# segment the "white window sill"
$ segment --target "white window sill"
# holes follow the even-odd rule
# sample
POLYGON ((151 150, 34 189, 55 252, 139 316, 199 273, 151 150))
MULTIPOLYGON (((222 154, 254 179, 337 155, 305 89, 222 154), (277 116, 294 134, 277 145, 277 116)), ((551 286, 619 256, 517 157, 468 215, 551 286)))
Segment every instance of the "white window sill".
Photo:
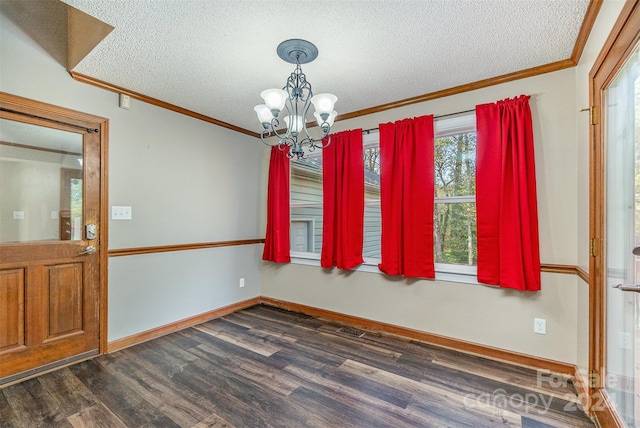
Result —
MULTIPOLYGON (((436 274, 435 280, 453 282, 473 284, 479 284, 477 280, 477 270, 475 266, 465 266, 445 264, 435 264, 436 274)), ((291 263, 296 264, 321 267, 320 262, 320 255, 315 253, 291 252, 291 263)), ((365 262, 353 269, 353 271, 383 274, 378 267, 380 260, 372 258, 365 258, 365 262)))

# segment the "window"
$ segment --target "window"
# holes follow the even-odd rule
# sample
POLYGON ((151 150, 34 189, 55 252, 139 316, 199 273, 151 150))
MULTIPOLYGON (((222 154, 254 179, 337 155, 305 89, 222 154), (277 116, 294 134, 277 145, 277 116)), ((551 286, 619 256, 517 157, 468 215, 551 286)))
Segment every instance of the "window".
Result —
POLYGON ((381 256, 381 219, 380 196, 380 160, 379 137, 378 133, 373 134, 365 134, 363 137, 364 154, 365 194, 364 233, 363 256, 366 261, 377 265, 381 256))
MULTIPOLYGON (((434 165, 435 177, 434 246, 436 271, 475 275, 476 260, 475 165, 476 141, 475 114, 451 118, 435 120, 434 165)), ((322 153, 317 151, 306 155, 305 159, 291 161, 291 224, 292 256, 315 259, 319 259, 322 243, 322 153)), ((376 266, 380 258, 381 227, 380 206, 380 167, 379 136, 377 132, 363 135, 364 151, 365 206, 363 255, 366 264, 376 266)))
POLYGON ((318 150, 311 153, 305 154, 305 159, 291 159, 291 203, 290 207, 291 223, 291 231, 290 236, 292 253, 314 253, 318 255, 321 253, 322 243, 323 206, 322 201, 323 196, 322 183, 322 152, 318 150))
POLYGON ((446 264, 475 266, 477 261, 476 246, 475 178, 476 150, 475 115, 452 119, 440 124, 436 121, 436 137, 434 143, 435 204, 434 215, 434 248, 436 264, 446 264))

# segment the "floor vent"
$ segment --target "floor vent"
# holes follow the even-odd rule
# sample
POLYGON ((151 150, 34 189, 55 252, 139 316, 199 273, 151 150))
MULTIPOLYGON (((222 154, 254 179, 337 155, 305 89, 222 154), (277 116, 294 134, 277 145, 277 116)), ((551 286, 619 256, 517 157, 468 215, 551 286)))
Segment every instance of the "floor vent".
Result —
POLYGON ((342 333, 350 336, 360 338, 364 336, 366 332, 352 328, 346 327, 342 327, 337 330, 338 333, 342 333))

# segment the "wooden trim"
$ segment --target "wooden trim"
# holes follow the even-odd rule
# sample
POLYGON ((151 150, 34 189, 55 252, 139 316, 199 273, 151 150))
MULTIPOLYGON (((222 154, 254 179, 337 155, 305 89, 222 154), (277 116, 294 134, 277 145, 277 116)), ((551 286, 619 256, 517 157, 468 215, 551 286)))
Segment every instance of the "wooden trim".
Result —
MULTIPOLYGON (((140 247, 116 249, 112 249, 108 251, 109 257, 114 257, 165 252, 192 250, 230 246, 257 244, 265 243, 265 239, 248 239, 246 240, 241 240, 213 242, 182 244, 160 246, 140 247)), ((542 272, 547 272, 567 274, 573 274, 577 275, 588 283, 588 274, 583 270, 576 266, 568 265, 546 264, 542 264, 541 267, 542 272)))
POLYGON ((580 267, 578 266, 576 266, 576 272, 579 278, 581 278, 587 285, 591 282, 590 281, 589 273, 580 267))
MULTIPOLYGON (((594 79, 597 73, 605 72, 608 74, 615 74, 613 71, 619 67, 623 61, 627 50, 631 48, 627 47, 623 52, 620 45, 633 45, 637 39, 637 31, 633 35, 635 27, 639 5, 637 0, 627 0, 613 28, 594 63, 590 72, 590 78, 594 79), (608 55, 611 55, 611 59, 607 60, 608 55)), ((599 116, 602 111, 597 111, 599 116)))
POLYGON ((85 75, 72 71, 68 71, 74 80, 92 85, 115 93, 128 95, 132 98, 172 111, 204 121, 225 128, 260 139, 260 134, 237 126, 178 106, 122 87, 85 75))
POLYGON ((550 264, 541 264, 541 271, 544 272, 556 273, 567 274, 577 274, 577 266, 570 265, 550 264))
POLYGON ((169 324, 109 342, 108 349, 109 353, 150 340, 214 319, 258 304, 260 303, 260 297, 253 298, 210 311, 169 324))
POLYGON ((590 3, 588 7, 583 21, 570 59, 577 65, 583 52, 585 46, 603 2, 603 0, 590 0, 590 3))
MULTIPOLYGON (((551 63, 502 75, 441 90, 368 108, 338 115, 334 121, 345 120, 415 104, 446 97, 534 76, 573 67, 577 64, 573 59, 566 59, 551 63)), ((178 106, 157 99, 77 72, 69 71, 73 79, 116 93, 128 95, 132 98, 201 120, 260 139, 260 134, 178 106)), ((597 2, 602 0, 591 0, 597 2)))
POLYGON ((608 394, 600 392, 597 395, 596 399, 592 400, 592 413, 597 422, 597 426, 601 428, 621 428, 627 426, 619 417, 614 410, 614 407, 608 395, 608 394))
POLYGON ((61 107, 12 94, 0 91, 0 106, 8 109, 31 114, 40 113, 36 115, 64 122, 72 123, 73 127, 60 123, 51 122, 45 119, 40 119, 24 116, 18 113, 13 113, 6 111, 1 112, 3 117, 6 116, 18 121, 39 124, 52 128, 66 130, 77 133, 80 131, 75 126, 90 128, 96 128, 95 123, 103 123, 106 119, 101 117, 70 109, 61 107))
POLYGON ((572 67, 576 65, 573 60, 569 59, 559 61, 515 72, 458 86, 389 103, 352 112, 339 115, 335 120, 345 120, 406 106, 446 97, 470 91, 492 86, 559 70, 572 67))
POLYGON ((576 371, 575 365, 563 362, 542 358, 478 344, 390 324, 318 308, 262 296, 260 303, 284 309, 330 320, 349 325, 404 337, 488 358, 507 362, 531 368, 549 370, 555 373, 574 375, 576 371))
POLYGON ((244 240, 223 241, 198 243, 182 244, 159 246, 142 247, 115 249, 108 250, 108 256, 111 257, 127 256, 131 255, 148 254, 164 252, 180 251, 200 249, 221 247, 256 244, 264 243, 266 239, 248 239, 244 240))
POLYGON ((100 169, 101 173, 100 180, 100 208, 99 213, 100 229, 98 232, 98 244, 100 272, 100 335, 99 351, 101 355, 108 351, 108 267, 109 260, 108 255, 109 203, 108 199, 109 167, 108 163, 109 157, 109 121, 105 120, 100 126, 100 144, 101 148, 100 161, 101 162, 100 169))
POLYGON ((541 264, 541 271, 544 272, 556 273, 567 274, 575 274, 587 284, 589 284, 589 273, 580 267, 572 265, 548 264, 541 264))

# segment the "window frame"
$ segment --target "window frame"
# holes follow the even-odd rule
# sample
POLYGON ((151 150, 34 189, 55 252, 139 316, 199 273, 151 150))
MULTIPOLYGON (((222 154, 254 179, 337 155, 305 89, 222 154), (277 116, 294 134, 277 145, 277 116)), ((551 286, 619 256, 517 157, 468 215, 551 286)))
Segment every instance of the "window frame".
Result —
MULTIPOLYGON (((434 138, 439 138, 461 133, 476 132, 475 112, 434 120, 434 138)), ((439 263, 435 263, 435 280, 474 284, 479 284, 477 280, 477 266, 459 265, 439 263)), ((320 254, 316 253, 290 251, 291 263, 296 264, 320 267, 320 254)), ((384 274, 378 268, 381 259, 364 257, 364 263, 356 267, 352 271, 384 274)), ((458 196, 446 198, 435 198, 433 203, 462 203, 467 202, 476 203, 476 196, 458 196)), ((363 149, 379 144, 379 134, 376 130, 363 135, 363 149)))

